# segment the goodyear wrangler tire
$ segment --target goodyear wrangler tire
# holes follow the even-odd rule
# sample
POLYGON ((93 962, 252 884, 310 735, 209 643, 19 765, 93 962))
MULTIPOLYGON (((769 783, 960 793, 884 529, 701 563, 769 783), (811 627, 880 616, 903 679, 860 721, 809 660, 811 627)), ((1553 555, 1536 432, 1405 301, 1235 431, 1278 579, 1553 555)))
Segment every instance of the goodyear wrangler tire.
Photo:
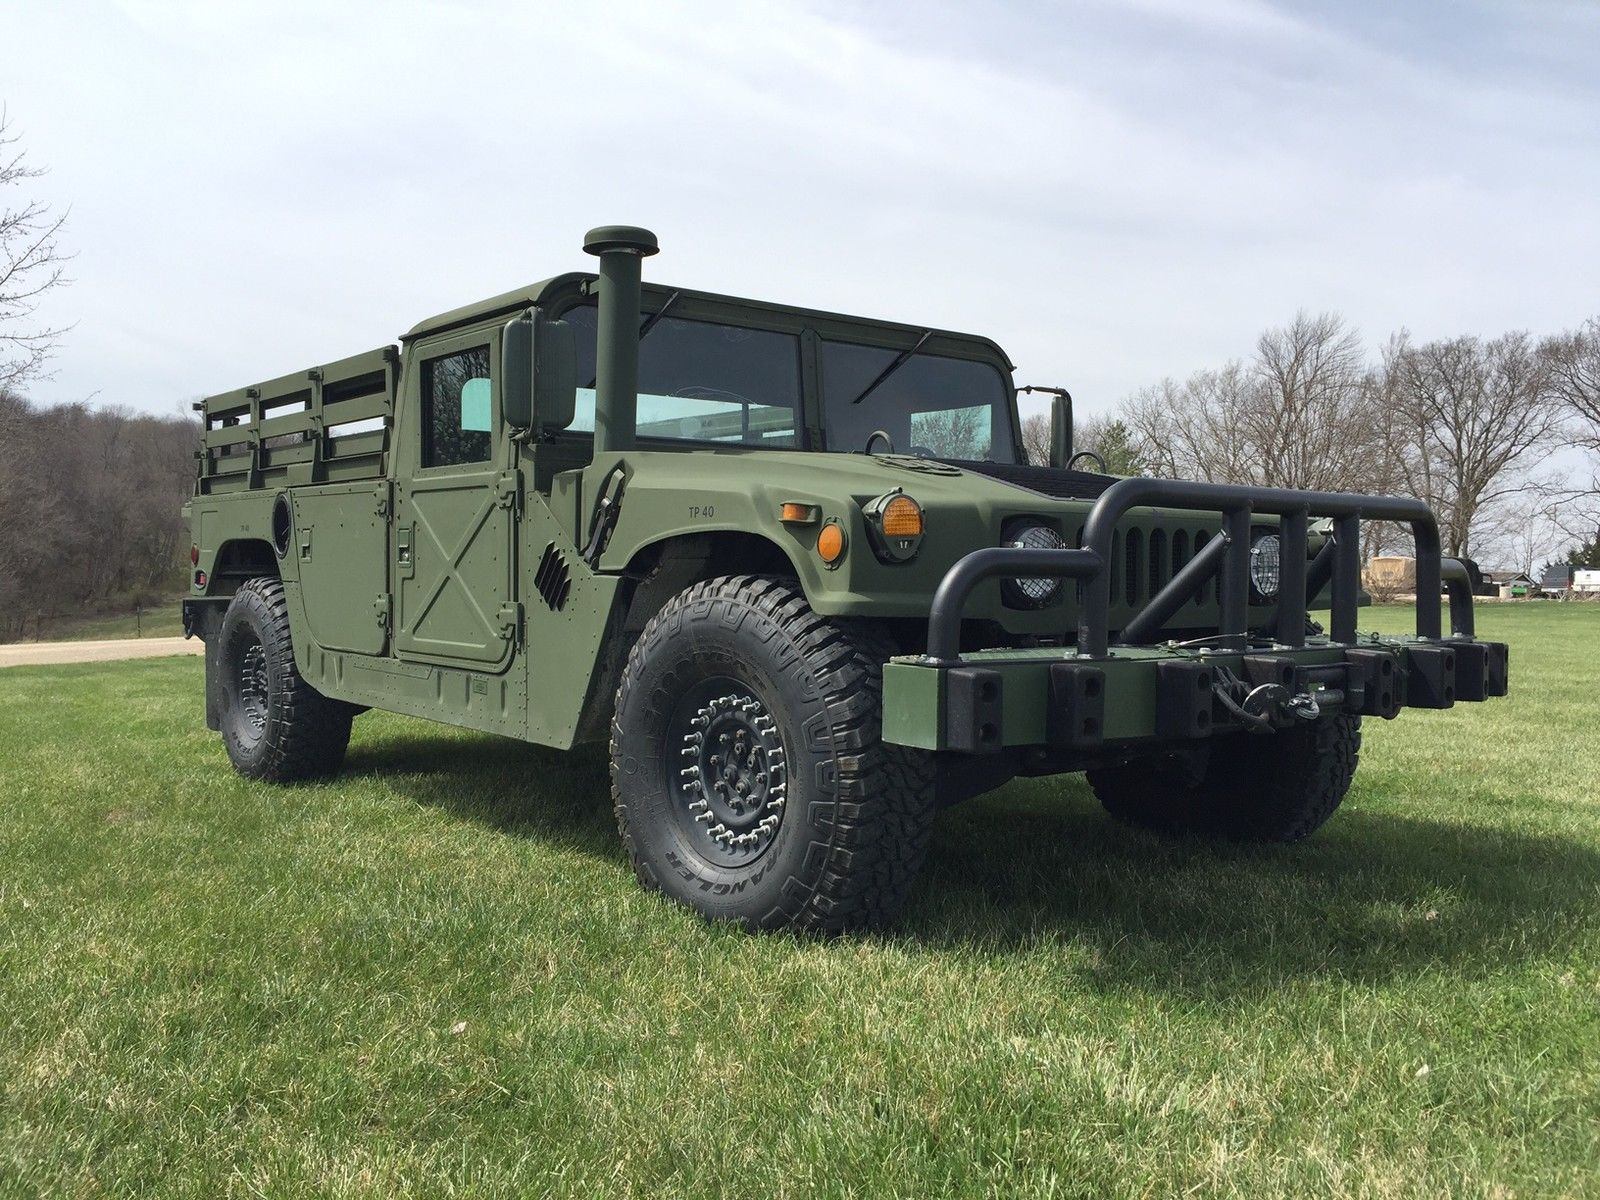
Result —
POLYGON ((332 773, 343 762, 355 709, 348 704, 327 698, 302 679, 295 664, 283 585, 278 579, 262 577, 243 583, 227 608, 219 632, 218 672, 222 704, 221 730, 225 748, 237 772, 249 778, 279 783, 332 773))
POLYGON ((1146 763, 1090 772, 1089 783, 1110 815, 1126 824, 1158 832, 1203 834, 1253 842, 1290 843, 1309 837, 1333 815, 1347 793, 1357 767, 1361 740, 1360 717, 1339 715, 1268 735, 1235 734, 1218 739, 1211 745, 1207 764, 1199 779, 1185 778, 1171 769, 1146 763))
POLYGON ((645 628, 630 655, 618 692, 611 736, 612 792, 619 831, 639 880, 713 920, 728 920, 753 930, 789 928, 825 933, 882 925, 897 915, 925 855, 935 809, 931 758, 925 754, 881 742, 881 666, 893 650, 869 627, 821 619, 791 582, 735 575, 696 584, 667 603, 645 628))

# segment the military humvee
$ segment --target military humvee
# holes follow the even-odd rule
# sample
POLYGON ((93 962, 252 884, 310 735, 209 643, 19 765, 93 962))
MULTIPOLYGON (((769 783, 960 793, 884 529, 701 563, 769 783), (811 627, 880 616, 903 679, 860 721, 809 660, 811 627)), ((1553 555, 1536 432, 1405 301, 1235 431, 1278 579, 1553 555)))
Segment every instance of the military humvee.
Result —
POLYGON ((758 928, 839 929, 883 922, 897 912, 924 855, 935 810, 1021 776, 1082 771, 1111 815, 1137 827, 1270 841, 1302 839, 1338 807, 1355 771, 1362 719, 1505 694, 1507 648, 1475 639, 1465 570, 1442 556, 1434 517, 1419 500, 1108 476, 1072 449, 1070 396, 1054 397, 1051 466, 1028 465, 1021 452, 1012 363, 986 338, 641 283, 641 261, 658 250, 648 230, 606 226, 586 237, 598 274, 570 273, 423 321, 391 346, 208 399, 191 521, 192 597, 183 603, 185 630, 206 640, 206 717, 241 774, 280 782, 337 770, 357 714, 375 706, 561 748, 608 739, 615 819, 639 879, 708 916, 758 928), (1416 637, 1357 635, 1359 524, 1364 518, 1409 523, 1417 548, 1416 637), (1309 606, 1332 606, 1327 632, 1308 621, 1309 606), (1441 595, 1447 585, 1452 631, 1441 636, 1441 595))

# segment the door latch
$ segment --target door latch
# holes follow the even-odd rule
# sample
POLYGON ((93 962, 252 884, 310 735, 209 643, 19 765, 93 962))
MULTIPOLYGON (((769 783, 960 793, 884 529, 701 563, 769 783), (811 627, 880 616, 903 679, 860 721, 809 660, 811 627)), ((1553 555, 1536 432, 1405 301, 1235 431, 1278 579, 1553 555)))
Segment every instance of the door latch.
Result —
POLYGON ((496 483, 496 503, 498 507, 510 509, 515 516, 520 495, 521 487, 520 472, 513 469, 499 474, 496 483))
POLYGON ((497 614, 497 633, 501 639, 510 641, 515 645, 520 639, 523 614, 522 605, 518 602, 507 602, 499 607, 497 614))

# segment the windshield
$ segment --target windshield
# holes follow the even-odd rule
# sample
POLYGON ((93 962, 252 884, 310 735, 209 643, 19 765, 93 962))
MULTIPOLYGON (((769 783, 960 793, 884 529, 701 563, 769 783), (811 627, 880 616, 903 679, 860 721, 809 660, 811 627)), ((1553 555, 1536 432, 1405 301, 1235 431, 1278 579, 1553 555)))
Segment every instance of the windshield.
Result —
MULTIPOLYGON (((1017 463, 1006 377, 990 362, 896 349, 817 339, 824 443, 802 442, 802 358, 800 334, 687 317, 670 312, 651 320, 639 344, 638 433, 641 438, 739 444, 748 447, 792 448, 799 445, 841 452, 862 451, 874 430, 888 433, 897 452, 945 458, 1017 463)), ((575 418, 567 432, 580 436, 592 435, 595 398, 596 308, 584 303, 564 313, 576 336, 579 388, 575 418)))
POLYGON ((903 351, 823 340, 821 344, 822 390, 828 450, 861 450, 876 429, 888 433, 897 452, 948 458, 1016 463, 1007 390, 1001 373, 992 364, 917 352, 872 386, 903 351), (857 398, 870 386, 872 390, 857 403, 857 398))

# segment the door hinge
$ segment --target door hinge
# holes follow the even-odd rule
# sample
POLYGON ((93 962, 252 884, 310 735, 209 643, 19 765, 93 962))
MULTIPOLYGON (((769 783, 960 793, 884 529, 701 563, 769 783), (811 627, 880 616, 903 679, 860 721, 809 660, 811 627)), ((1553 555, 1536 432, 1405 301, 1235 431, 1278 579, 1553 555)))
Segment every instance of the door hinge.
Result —
POLYGON ((521 492, 520 471, 513 469, 500 474, 496 482, 496 503, 498 507, 510 509, 515 516, 521 492))
POLYGON ((523 608, 520 602, 508 602, 501 605, 497 612, 497 632, 501 639, 511 641, 514 645, 520 642, 523 618, 523 608))
POLYGON ((390 624, 391 594, 380 594, 375 598, 374 605, 376 623, 381 627, 387 630, 390 624))

